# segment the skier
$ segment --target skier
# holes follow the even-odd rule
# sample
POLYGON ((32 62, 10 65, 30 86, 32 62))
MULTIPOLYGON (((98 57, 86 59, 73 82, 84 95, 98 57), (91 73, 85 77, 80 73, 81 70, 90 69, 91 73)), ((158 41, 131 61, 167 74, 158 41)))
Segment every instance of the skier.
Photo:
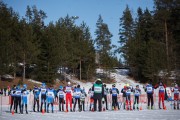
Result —
POLYGON ((123 106, 125 110, 126 100, 126 87, 125 85, 123 89, 122 87, 121 93, 123 93, 123 106))
POLYGON ((47 113, 49 113, 49 104, 51 104, 52 112, 53 114, 54 110, 53 105, 55 97, 54 92, 53 86, 51 85, 49 89, 48 89, 46 94, 47 96, 47 113))
POLYGON ((139 109, 139 97, 141 93, 141 88, 140 90, 139 85, 136 85, 136 87, 133 91, 134 93, 134 103, 133 108, 135 111, 135 105, 137 104, 136 108, 137 108, 138 111, 139 109))
POLYGON ((27 97, 29 93, 27 90, 27 85, 25 84, 23 85, 22 96, 22 109, 21 114, 23 114, 23 109, 25 104, 26 115, 27 113, 28 115, 27 106, 27 97))
POLYGON ((88 93, 90 97, 90 106, 89 111, 94 111, 94 101, 93 97, 94 95, 94 90, 93 92, 91 87, 88 92, 88 93))
POLYGON ((46 84, 44 83, 42 83, 42 87, 40 88, 41 96, 41 108, 40 110, 42 113, 43 107, 44 104, 44 109, 46 113, 46 92, 47 94, 46 84))
POLYGON ((113 83, 112 88, 110 92, 111 95, 112 93, 112 110, 117 110, 118 105, 117 102, 118 104, 117 99, 117 95, 119 94, 119 90, 117 89, 115 83, 114 85, 113 83))
POLYGON ((58 98, 57 91, 58 90, 54 89, 55 101, 56 103, 58 100, 58 98))
POLYGON ((78 107, 80 112, 80 98, 82 91, 80 87, 80 85, 76 85, 78 86, 74 89, 74 97, 75 99, 74 104, 73 111, 75 111, 76 105, 77 101, 78 103, 78 107))
POLYGON ((132 110, 131 105, 131 92, 133 91, 131 87, 130 87, 128 83, 126 86, 126 109, 128 110, 132 110))
POLYGON ((83 88, 80 98, 80 109, 81 111, 85 111, 85 97, 87 96, 85 90, 83 88))
MULTIPOLYGON (((106 110, 108 110, 107 99, 108 89, 106 88, 106 84, 102 85, 104 86, 104 96, 103 97, 105 101, 106 105, 106 110)), ((104 106, 104 103, 103 104, 104 106)))
POLYGON ((179 109, 179 97, 180 87, 179 89, 178 84, 175 83, 175 84, 174 88, 171 88, 171 91, 174 92, 174 109, 179 109))
POLYGON ((94 101, 94 111, 96 111, 96 110, 97 100, 98 102, 98 108, 100 113, 102 109, 102 105, 101 101, 102 103, 102 98, 104 95, 103 83, 102 83, 101 79, 97 79, 97 80, 93 86, 92 89, 93 92, 94 90, 94 97, 93 95, 94 101))
POLYGON ((152 83, 150 80, 149 84, 145 85, 147 86, 143 88, 145 88, 145 92, 147 93, 148 103, 148 109, 150 109, 150 101, 151 103, 151 109, 153 109, 154 102, 153 99, 154 89, 152 85, 152 83))
POLYGON ((14 111, 15 109, 15 104, 16 106, 15 101, 15 96, 16 86, 15 84, 11 90, 10 89, 11 101, 10 112, 13 112, 11 111, 12 109, 13 104, 14 106, 14 111))
POLYGON ((20 88, 20 85, 17 85, 15 95, 15 105, 16 103, 15 109, 15 113, 17 113, 18 106, 19 104, 19 111, 21 114, 21 97, 22 93, 21 95, 22 91, 20 88))
POLYGON ((66 110, 68 113, 68 103, 70 103, 70 110, 72 113, 72 87, 70 82, 67 83, 69 84, 65 87, 66 99, 66 110))
POLYGON ((36 112, 35 110, 35 106, 37 102, 37 110, 39 113, 39 98, 40 90, 35 84, 33 91, 34 96, 34 100, 33 111, 36 112))
POLYGON ((158 84, 156 84, 154 88, 157 89, 159 86, 159 109, 161 109, 161 102, 162 100, 163 109, 167 109, 165 107, 164 101, 165 93, 166 85, 160 80, 158 84))
POLYGON ((57 94, 59 98, 59 111, 64 111, 64 93, 63 86, 60 86, 57 94), (61 108, 62 108, 62 109, 61 110, 61 108))

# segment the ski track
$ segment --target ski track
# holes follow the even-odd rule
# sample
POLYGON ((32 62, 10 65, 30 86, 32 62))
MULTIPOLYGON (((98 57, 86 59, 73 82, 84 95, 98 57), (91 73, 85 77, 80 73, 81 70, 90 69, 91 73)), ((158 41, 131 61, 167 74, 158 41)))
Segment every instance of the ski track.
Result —
POLYGON ((162 110, 158 110, 158 113, 157 110, 151 110, 133 111, 128 111, 123 110, 119 111, 115 111, 97 112, 70 112, 66 113, 66 112, 49 113, 43 113, 45 114, 39 113, 35 113, 31 112, 28 114, 15 114, 13 115, 9 113, 4 113, 4 111, 0 117, 1 120, 49 120, 53 119, 72 120, 109 120, 122 120, 120 119, 127 120, 180 120, 179 110, 165 110, 167 111, 162 110))

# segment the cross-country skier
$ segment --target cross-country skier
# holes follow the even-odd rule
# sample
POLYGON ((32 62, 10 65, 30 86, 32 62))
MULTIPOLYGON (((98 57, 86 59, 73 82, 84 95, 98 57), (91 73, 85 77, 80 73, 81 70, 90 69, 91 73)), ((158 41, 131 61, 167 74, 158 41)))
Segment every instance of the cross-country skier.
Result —
POLYGON ((70 103, 70 110, 72 113, 72 87, 70 82, 67 83, 69 84, 65 87, 66 99, 66 110, 68 113, 68 103, 70 103))
POLYGON ((174 92, 174 109, 179 109, 179 99, 180 87, 179 89, 178 84, 175 83, 175 84, 174 88, 171 88, 171 91, 174 92))
POLYGON ((80 109, 81 111, 85 111, 85 99, 87 95, 86 94, 85 90, 83 88, 80 98, 80 103, 81 101, 80 105, 80 109))
POLYGON ((122 87, 121 93, 123 93, 122 98, 123 96, 123 107, 125 110, 126 102, 126 87, 125 85, 123 89, 122 87))
POLYGON ((89 111, 94 111, 94 100, 93 95, 94 97, 94 90, 93 92, 91 87, 88 92, 88 93, 90 97, 90 102, 89 111))
POLYGON ((54 112, 54 108, 53 105, 55 97, 54 92, 53 86, 51 85, 49 89, 48 89, 46 94, 47 96, 47 113, 49 113, 49 106, 51 103, 52 113, 54 112))
POLYGON ((114 85, 113 83, 112 88, 110 92, 111 95, 112 93, 112 110, 117 110, 118 105, 117 102, 118 104, 117 99, 117 95, 119 94, 119 90, 117 89, 115 83, 114 85))
POLYGON ((63 88, 63 86, 60 86, 57 94, 59 98, 59 111, 64 111, 64 93, 65 95, 63 88))
POLYGON ((40 111, 42 112, 43 106, 44 104, 44 109, 46 113, 46 95, 47 91, 46 84, 44 83, 42 83, 42 87, 40 88, 41 96, 41 107, 40 111))
POLYGON ((80 98, 82 91, 80 87, 80 85, 76 85, 78 86, 74 89, 74 97, 75 99, 74 104, 73 111, 75 111, 76 105, 77 101, 78 103, 78 108, 80 112, 80 98))
POLYGON ((13 104, 14 106, 14 111, 15 109, 15 104, 16 106, 15 101, 15 96, 16 86, 15 84, 11 90, 10 89, 11 101, 10 112, 13 112, 11 111, 12 109, 13 104))
POLYGON ((157 89, 159 86, 159 109, 161 109, 161 102, 162 100, 163 109, 165 109, 164 99, 165 97, 165 93, 166 85, 160 80, 158 84, 156 84, 154 88, 157 89))
POLYGON ((21 113, 23 114, 23 109, 25 104, 26 115, 27 113, 28 115, 27 106, 27 97, 29 93, 27 90, 27 85, 25 84, 23 85, 22 96, 22 109, 21 113))
POLYGON ((36 102, 37 104, 37 110, 39 113, 39 100, 40 90, 35 84, 33 91, 34 96, 34 100, 33 111, 36 112, 35 110, 36 102))
POLYGON ((102 109, 102 98, 104 95, 103 83, 102 83, 101 79, 97 79, 97 80, 93 86, 92 89, 93 92, 94 90, 94 97, 93 95, 94 101, 94 111, 96 111, 97 102, 98 100, 98 108, 100 113, 102 109))
MULTIPOLYGON (((103 97, 106 104, 106 110, 108 110, 107 99, 108 89, 106 88, 106 84, 102 85, 104 86, 104 96, 103 97)), ((104 106, 104 103, 103 104, 104 106)))
POLYGON ((149 84, 147 84, 145 88, 145 92, 147 93, 148 103, 148 109, 150 109, 150 101, 151 103, 151 109, 153 109, 154 101, 153 101, 154 87, 153 88, 152 83, 150 80, 149 84))
POLYGON ((22 91, 19 84, 18 86, 17 84, 15 95, 15 103, 16 101, 15 113, 17 113, 18 105, 19 107, 19 111, 21 114, 21 99, 22 91))
POLYGON ((138 111, 139 109, 139 97, 141 93, 141 88, 140 90, 139 85, 136 85, 136 87, 133 91, 134 93, 134 103, 133 108, 135 111, 135 105, 137 104, 136 108, 137 108, 138 111))
POLYGON ((132 88, 128 85, 130 84, 127 84, 126 87, 126 110, 132 110, 131 103, 131 92, 133 92, 132 88))

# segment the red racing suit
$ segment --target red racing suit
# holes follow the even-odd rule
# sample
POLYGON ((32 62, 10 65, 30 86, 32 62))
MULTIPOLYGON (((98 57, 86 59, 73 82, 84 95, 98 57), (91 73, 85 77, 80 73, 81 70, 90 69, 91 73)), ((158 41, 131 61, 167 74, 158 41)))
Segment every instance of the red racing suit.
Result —
POLYGON ((159 108, 161 108, 161 102, 162 100, 163 109, 165 109, 164 101, 165 95, 165 93, 166 85, 162 83, 163 84, 159 84, 155 85, 154 89, 155 87, 155 89, 159 87, 159 108))
POLYGON ((65 87, 66 99, 66 109, 68 112, 68 103, 70 103, 70 108, 72 111, 72 87, 71 86, 67 86, 65 87))

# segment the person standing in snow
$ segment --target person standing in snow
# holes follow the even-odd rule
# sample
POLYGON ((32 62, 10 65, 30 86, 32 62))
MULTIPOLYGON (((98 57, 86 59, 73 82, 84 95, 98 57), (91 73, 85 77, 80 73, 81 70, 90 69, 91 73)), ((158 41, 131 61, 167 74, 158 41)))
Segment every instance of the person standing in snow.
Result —
POLYGON ((34 96, 34 100, 33 111, 36 112, 35 110, 36 102, 37 104, 37 110, 39 113, 39 100, 40 90, 35 84, 33 91, 34 96))
POLYGON ((93 95, 94 101, 94 111, 96 111, 97 102, 98 100, 98 108, 100 113, 102 110, 102 98, 104 95, 104 91, 103 84, 101 80, 102 79, 97 79, 92 88, 92 91, 94 91, 94 97, 93 95))
POLYGON ((81 101, 80 105, 80 109, 81 111, 85 111, 85 99, 87 95, 86 94, 85 90, 83 88, 82 93, 80 97, 80 103, 81 101))
MULTIPOLYGON (((106 88, 106 84, 102 85, 104 86, 104 96, 103 97, 106 104, 106 110, 108 110, 107 99, 108 89, 106 88)), ((103 102, 103 104, 104 104, 104 103, 103 102)))
POLYGON ((160 80, 158 84, 156 84, 154 88, 156 89, 159 88, 159 109, 161 109, 161 102, 162 100, 163 109, 165 109, 164 99, 165 97, 165 93, 166 85, 160 80))
POLYGON ((121 93, 123 93, 122 98, 123 96, 123 107, 125 110, 126 102, 126 87, 125 85, 123 89, 122 87, 121 93))
POLYGON ((20 85, 17 85, 15 93, 15 100, 16 104, 15 109, 15 113, 17 113, 18 106, 19 104, 19 111, 21 114, 21 101, 22 91, 20 87, 20 85))
POLYGON ((43 106, 44 104, 44 109, 46 113, 46 92, 47 94, 46 84, 44 83, 42 83, 42 87, 40 88, 41 96, 41 107, 40 111, 42 112, 43 106))
POLYGON ((10 89, 11 102, 10 108, 10 112, 12 112, 12 107, 14 104, 14 111, 15 109, 15 105, 16 107, 15 100, 15 96, 16 86, 15 84, 11 90, 10 89))
POLYGON ((77 86, 74 90, 74 98, 75 98, 73 110, 75 112, 76 104, 78 101, 78 107, 80 112, 80 97, 82 92, 80 86, 81 85, 77 85, 77 86))
POLYGON ((47 113, 49 113, 49 106, 51 103, 52 112, 53 114, 54 110, 54 106, 53 105, 55 97, 54 92, 54 90, 52 84, 48 90, 47 91, 47 95, 46 93, 47 99, 47 113))
POLYGON ((23 109, 25 104, 26 115, 27 113, 28 115, 27 106, 27 100, 29 92, 27 90, 27 85, 25 84, 23 85, 22 96, 22 107, 21 114, 23 114, 23 109))
POLYGON ((138 111, 139 109, 139 97, 141 93, 141 88, 140 90, 139 85, 136 85, 136 87, 133 91, 134 93, 134 103, 133 108, 135 111, 135 105, 137 104, 136 108, 137 108, 138 111))
POLYGON ((174 88, 171 88, 171 91, 174 92, 174 109, 178 109, 179 111, 179 98, 180 88, 177 86, 179 85, 175 83, 175 84, 174 88))
POLYGON ((63 86, 60 86, 57 94, 59 98, 59 111, 64 111, 64 93, 65 95, 63 88, 63 86))
POLYGON ((72 87, 70 82, 67 83, 69 84, 65 87, 66 99, 66 110, 68 113, 68 103, 70 103, 70 110, 72 113, 72 87))
POLYGON ((152 83, 150 80, 149 84, 145 85, 147 86, 143 88, 145 88, 145 92, 147 93, 148 103, 148 109, 150 109, 150 101, 151 103, 151 109, 153 109, 154 102, 153 98, 154 90, 154 86, 153 88, 152 83))
POLYGON ((91 87, 88 92, 88 93, 90 97, 90 102, 89 111, 94 111, 94 99, 93 98, 94 94, 94 90, 93 92, 91 87))
POLYGON ((127 84, 126 87, 126 110, 132 110, 131 103, 131 92, 133 92, 132 88, 128 85, 130 84, 127 84))
POLYGON ((117 97, 119 93, 119 90, 117 89, 115 83, 114 85, 113 83, 112 88, 110 92, 111 95, 112 93, 112 110, 117 110, 117 109, 118 103, 117 105, 118 101, 117 103, 117 97))

